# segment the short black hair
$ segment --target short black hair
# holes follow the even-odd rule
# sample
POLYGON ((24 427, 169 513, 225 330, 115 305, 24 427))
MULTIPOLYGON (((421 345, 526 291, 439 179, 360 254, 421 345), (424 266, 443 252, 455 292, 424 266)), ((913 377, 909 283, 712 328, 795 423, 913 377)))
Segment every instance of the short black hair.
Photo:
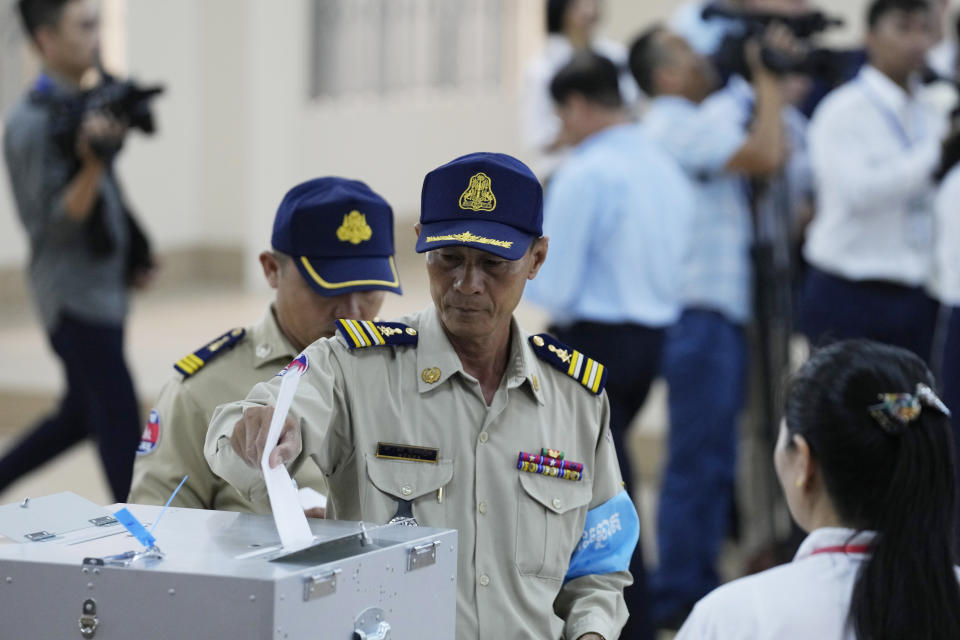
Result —
POLYGON ((546 7, 546 22, 547 32, 551 34, 562 33, 564 25, 564 17, 569 6, 572 0, 547 0, 546 7))
POLYGON ((576 53, 570 61, 556 73, 551 82, 550 87, 551 96, 557 104, 562 104, 571 94, 580 94, 590 102, 611 108, 621 107, 623 103, 619 87, 619 72, 617 66, 607 58, 588 50, 576 53))
POLYGON ((874 0, 869 6, 867 14, 867 27, 872 30, 882 18, 894 11, 900 11, 910 13, 931 10, 930 2, 927 0, 874 0))
POLYGON ((56 27, 60 20, 64 8, 71 0, 19 0, 18 9, 24 29, 31 38, 35 37, 37 30, 43 26, 56 27))
POLYGON ((657 37, 663 33, 666 28, 661 24, 655 24, 639 35, 632 44, 630 48, 628 62, 631 73, 642 91, 649 96, 653 96, 655 92, 653 79, 655 70, 665 61, 663 48, 657 42, 657 37))

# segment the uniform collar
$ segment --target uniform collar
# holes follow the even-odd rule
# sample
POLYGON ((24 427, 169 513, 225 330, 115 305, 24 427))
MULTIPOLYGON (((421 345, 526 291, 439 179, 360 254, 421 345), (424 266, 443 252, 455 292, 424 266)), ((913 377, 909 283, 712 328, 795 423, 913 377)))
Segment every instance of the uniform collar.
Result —
POLYGON ((916 78, 912 78, 910 83, 911 91, 907 92, 884 74, 870 65, 865 65, 860 72, 860 80, 866 84, 871 93, 881 100, 884 104, 898 113, 912 101, 917 93, 917 83, 916 78))
MULTIPOLYGON (((419 337, 417 351, 418 391, 424 393, 445 384, 450 377, 457 373, 466 376, 461 363, 444 330, 435 307, 432 305, 420 314, 419 337)), ((544 404, 541 386, 542 377, 538 359, 527 342, 528 335, 520 329, 514 317, 511 321, 511 345, 505 373, 507 389, 526 386, 539 404, 544 404)))
POLYGON ((259 322, 250 329, 250 336, 254 350, 254 368, 259 368, 271 363, 279 361, 287 362, 297 355, 297 351, 283 334, 277 322, 272 303, 265 311, 259 322))
POLYGON ((793 560, 798 561, 811 556, 819 549, 848 546, 867 545, 877 536, 875 531, 859 531, 847 528, 825 527, 814 530, 808 535, 800 546, 793 560))

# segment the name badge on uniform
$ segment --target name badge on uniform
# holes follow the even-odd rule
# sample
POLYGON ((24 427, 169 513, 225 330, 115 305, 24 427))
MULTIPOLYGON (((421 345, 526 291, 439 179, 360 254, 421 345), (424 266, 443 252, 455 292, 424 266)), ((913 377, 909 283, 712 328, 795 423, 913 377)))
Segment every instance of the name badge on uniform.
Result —
POLYGON ((377 442, 376 455, 377 458, 437 464, 439 459, 439 449, 421 446, 379 442, 377 442))

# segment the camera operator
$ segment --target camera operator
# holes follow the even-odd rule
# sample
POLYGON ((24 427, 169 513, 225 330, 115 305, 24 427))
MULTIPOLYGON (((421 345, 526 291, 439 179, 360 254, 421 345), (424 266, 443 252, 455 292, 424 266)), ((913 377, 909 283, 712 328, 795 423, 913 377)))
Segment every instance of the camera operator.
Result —
POLYGON ((0 460, 0 489, 89 436, 94 437, 115 500, 123 502, 128 494, 134 457, 140 437, 138 404, 123 353, 124 320, 128 311, 128 286, 144 286, 150 277, 152 263, 146 241, 127 210, 109 160, 119 148, 127 131, 126 123, 102 112, 84 113, 70 149, 55 135, 56 113, 64 105, 78 102, 83 78, 96 66, 99 37, 99 12, 95 0, 20 0, 18 7, 25 28, 42 59, 43 69, 33 88, 12 110, 4 131, 4 154, 18 211, 30 244, 29 282, 47 337, 64 368, 67 388, 58 408, 0 460))
MULTIPOLYGON (((781 80, 761 61, 761 48, 756 40, 746 44, 752 82, 734 75, 725 88, 711 95, 718 76, 707 59, 697 54, 684 39, 659 26, 637 38, 630 51, 630 67, 642 89, 654 98, 642 124, 648 135, 665 147, 696 182, 697 204, 691 253, 686 262, 682 290, 685 309, 677 325, 670 330, 665 346, 663 372, 669 387, 669 452, 663 478, 658 515, 659 565, 651 582, 654 593, 654 616, 662 628, 678 628, 694 603, 718 584, 716 561, 729 525, 733 495, 738 416, 743 406, 749 356, 745 330, 751 319, 752 280, 750 254, 753 237, 747 179, 775 176, 793 159, 789 131, 802 128, 802 116, 786 108, 781 80)), ((787 30, 777 24, 764 35, 764 47, 793 57, 799 45, 787 30)))
POLYGON ((809 145, 818 198, 816 214, 809 228, 804 254, 810 266, 804 284, 800 327, 814 343, 837 339, 865 337, 907 348, 929 361, 938 305, 924 290, 931 280, 933 247, 933 174, 941 158, 941 141, 947 125, 942 112, 921 98, 919 79, 932 36, 929 3, 923 0, 874 0, 868 9, 866 46, 869 62, 853 81, 831 93, 814 114, 809 130, 809 145))

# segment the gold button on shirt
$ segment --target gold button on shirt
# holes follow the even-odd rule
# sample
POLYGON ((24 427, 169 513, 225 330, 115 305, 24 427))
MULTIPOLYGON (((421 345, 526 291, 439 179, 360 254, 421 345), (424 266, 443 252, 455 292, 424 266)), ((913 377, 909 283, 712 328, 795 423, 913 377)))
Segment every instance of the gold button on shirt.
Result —
MULTIPOLYGON (((186 474, 190 477, 172 502, 172 506, 258 513, 270 513, 270 505, 265 495, 254 501, 248 500, 211 470, 204 458, 203 447, 211 416, 218 405, 245 396, 254 385, 273 376, 296 356, 296 352, 282 334, 276 323, 272 310, 268 308, 259 323, 250 328, 239 343, 203 366, 197 373, 187 378, 177 375, 163 386, 154 408, 159 420, 160 437, 153 452, 136 456, 129 503, 163 505, 186 474)), ((294 477, 300 487, 310 487, 326 495, 326 480, 314 462, 309 461, 300 467, 294 477)))
MULTIPOLYGON (((478 381, 464 372, 433 308, 400 320, 420 332, 417 346, 364 348, 351 352, 340 337, 316 342, 305 350, 309 363, 290 410, 303 423, 303 451, 299 460, 311 456, 329 477, 329 517, 386 524, 397 512, 399 501, 410 500, 414 518, 422 525, 458 529, 457 638, 575 638, 592 631, 610 639, 617 638, 627 615, 621 590, 632 581, 629 572, 589 575, 563 582, 571 556, 582 536, 587 512, 621 492, 619 468, 609 432, 609 405, 605 394, 593 396, 574 380, 538 359, 514 321, 507 370, 490 406, 486 405, 478 381), (520 451, 539 452, 544 446, 565 451, 567 459, 584 463, 583 480, 576 482, 519 471, 516 464, 520 451), (378 442, 435 448, 440 452, 436 463, 376 458, 378 442), (438 377, 421 375, 427 369, 438 370, 438 377)), ((228 439, 245 406, 275 405, 281 378, 258 384, 244 400, 217 408, 204 449, 211 467, 247 495, 263 495, 263 478, 234 454, 228 439)))

